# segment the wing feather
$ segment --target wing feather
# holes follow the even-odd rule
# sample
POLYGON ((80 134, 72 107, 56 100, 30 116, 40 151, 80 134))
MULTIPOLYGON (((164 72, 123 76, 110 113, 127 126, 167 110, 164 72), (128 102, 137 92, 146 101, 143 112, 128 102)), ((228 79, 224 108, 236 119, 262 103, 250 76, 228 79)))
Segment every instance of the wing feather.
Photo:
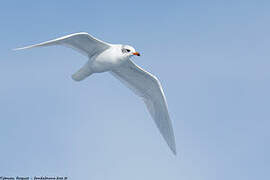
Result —
POLYGON ((24 47, 15 49, 13 50, 19 50, 32 48, 37 47, 47 46, 58 45, 63 45, 71 48, 74 49, 87 56, 90 57, 96 53, 102 52, 111 46, 110 44, 97 39, 87 33, 83 32, 79 32, 81 33, 76 33, 65 36, 55 39, 41 43, 24 47))
POLYGON ((160 132, 170 148, 174 154, 176 154, 176 150, 174 132, 173 133, 172 123, 169 116, 166 99, 161 85, 158 79, 154 76, 148 72, 144 70, 138 66, 129 59, 128 62, 124 64, 120 67, 112 71, 110 73, 118 79, 128 87, 136 94, 142 98, 146 105, 160 132))

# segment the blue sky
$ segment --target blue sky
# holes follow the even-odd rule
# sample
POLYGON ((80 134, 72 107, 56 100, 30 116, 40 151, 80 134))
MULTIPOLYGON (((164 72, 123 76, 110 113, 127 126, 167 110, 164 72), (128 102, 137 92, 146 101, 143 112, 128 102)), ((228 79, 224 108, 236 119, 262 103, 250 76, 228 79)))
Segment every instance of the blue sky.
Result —
POLYGON ((269 108, 270 102, 270 71, 269 0, 254 1, 248 0, 226 1, 141 1, 18 1, 2 1, 0 9, 1 26, 0 61, 0 125, 1 129, 0 142, 0 176, 67 176, 71 179, 91 179, 112 180, 129 179, 212 180, 265 179, 269 178, 270 160, 269 126, 270 114, 269 108), (143 55, 134 59, 137 64, 159 77, 167 97, 169 109, 175 132, 178 155, 174 157, 156 128, 142 101, 130 91, 107 73, 95 75, 79 83, 74 82, 70 76, 82 66, 87 59, 76 52, 62 47, 52 47, 13 52, 13 48, 40 42, 68 34, 83 31, 87 32, 98 38, 111 43, 131 44, 143 55))

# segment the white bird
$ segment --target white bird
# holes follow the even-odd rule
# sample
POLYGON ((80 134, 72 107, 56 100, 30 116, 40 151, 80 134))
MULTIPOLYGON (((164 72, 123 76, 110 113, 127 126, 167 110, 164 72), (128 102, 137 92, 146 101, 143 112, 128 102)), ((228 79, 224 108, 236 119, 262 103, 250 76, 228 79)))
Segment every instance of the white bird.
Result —
POLYGON ((176 155, 175 137, 174 136, 172 125, 169 115, 165 96, 161 84, 157 78, 134 63, 129 57, 136 55, 139 56, 141 55, 132 47, 128 45, 114 44, 110 44, 97 39, 84 32, 72 34, 48 41, 42 43, 29 46, 15 49, 16 50, 26 49, 36 47, 59 45, 67 46, 80 52, 89 58, 89 59, 85 65, 71 76, 76 81, 80 81, 94 73, 109 72, 122 82, 140 97, 142 98, 145 103, 161 134, 174 154, 176 155))

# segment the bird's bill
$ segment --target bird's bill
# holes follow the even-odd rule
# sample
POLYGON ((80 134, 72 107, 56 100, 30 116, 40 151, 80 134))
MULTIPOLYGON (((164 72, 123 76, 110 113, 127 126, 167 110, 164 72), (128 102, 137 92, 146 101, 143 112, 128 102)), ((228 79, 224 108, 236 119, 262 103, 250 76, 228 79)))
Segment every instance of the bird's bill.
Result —
POLYGON ((139 52, 136 52, 132 54, 135 55, 140 56, 140 53, 139 52))

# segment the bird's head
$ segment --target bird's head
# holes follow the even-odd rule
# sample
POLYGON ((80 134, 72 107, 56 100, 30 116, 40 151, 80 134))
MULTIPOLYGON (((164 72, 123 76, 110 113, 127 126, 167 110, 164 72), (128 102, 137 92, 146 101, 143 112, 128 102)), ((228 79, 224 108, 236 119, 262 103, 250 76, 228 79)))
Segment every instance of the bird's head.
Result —
POLYGON ((126 45, 122 45, 122 46, 121 50, 124 56, 128 56, 129 57, 134 55, 139 56, 140 56, 140 52, 139 54, 132 46, 126 45))

